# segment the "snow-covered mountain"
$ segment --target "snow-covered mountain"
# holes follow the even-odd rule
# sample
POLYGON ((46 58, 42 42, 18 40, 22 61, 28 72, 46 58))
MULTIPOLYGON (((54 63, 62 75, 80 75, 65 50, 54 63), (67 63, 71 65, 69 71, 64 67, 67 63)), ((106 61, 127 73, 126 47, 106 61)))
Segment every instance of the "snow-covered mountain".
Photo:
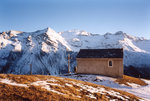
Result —
POLYGON ((138 67, 144 67, 142 66, 150 67, 150 40, 144 39, 146 38, 135 37, 122 32, 123 31, 119 31, 113 34, 109 33, 107 33, 103 35, 89 33, 85 31, 75 30, 68 30, 70 31, 59 32, 70 45, 71 49, 78 52, 81 49, 87 48, 91 49, 116 48, 123 48, 124 50, 124 65, 128 66, 131 65, 138 67))
POLYGON ((43 30, 39 30, 35 32, 25 32, 17 33, 17 31, 14 31, 4 32, 0 34, 0 71, 3 72, 7 73, 24 74, 28 74, 30 70, 30 67, 32 67, 32 72, 38 74, 42 74, 42 73, 46 74, 50 73, 51 74, 57 74, 61 72, 61 71, 65 71, 67 68, 66 56, 66 50, 72 50, 68 47, 68 43, 63 39, 65 38, 62 37, 57 33, 53 30, 49 28, 43 30))
POLYGON ((43 73, 46 74, 48 73, 53 74, 57 74, 67 72, 67 60, 66 62, 67 51, 72 51, 71 54, 72 58, 71 63, 72 68, 71 69, 73 72, 73 69, 76 64, 75 58, 77 53, 80 49, 87 48, 101 49, 104 48, 123 48, 124 50, 124 65, 127 67, 131 65, 135 67, 144 68, 150 67, 150 40, 144 38, 136 37, 127 34, 122 32, 123 31, 119 31, 113 34, 111 33, 107 33, 103 35, 95 34, 80 30, 71 30, 57 33, 53 30, 51 28, 47 28, 47 29, 35 31, 36 32, 28 32, 12 31, 4 32, 0 33, 0 72, 1 72, 7 73, 26 74, 30 72, 30 67, 32 67, 32 72, 35 73, 39 74, 43 73))

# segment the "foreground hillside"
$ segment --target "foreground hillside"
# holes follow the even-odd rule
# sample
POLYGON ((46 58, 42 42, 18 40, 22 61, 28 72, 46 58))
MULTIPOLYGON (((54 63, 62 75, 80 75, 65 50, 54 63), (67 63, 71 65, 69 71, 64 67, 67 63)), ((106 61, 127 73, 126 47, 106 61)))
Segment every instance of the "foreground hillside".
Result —
POLYGON ((88 82, 94 83, 100 85, 102 85, 113 88, 120 90, 129 92, 135 95, 145 99, 148 101, 150 101, 150 80, 141 79, 139 78, 135 78, 130 76, 124 75, 123 78, 119 79, 120 78, 114 78, 105 76, 97 75, 93 75, 77 74, 69 74, 67 75, 59 75, 62 77, 75 79, 88 82))
POLYGON ((142 100, 142 99, 136 96, 126 92, 118 90, 103 86, 81 81, 71 79, 67 78, 57 77, 52 76, 32 75, 14 75, 10 74, 8 75, 4 74, 0 74, 0 100, 10 100, 8 101, 17 100, 22 100, 27 101, 31 100, 40 101, 44 101, 55 100, 53 101, 60 100, 80 100, 78 101, 84 100, 88 101, 89 100, 97 101, 98 100, 103 100, 107 101, 112 100, 124 100, 137 101, 142 100))

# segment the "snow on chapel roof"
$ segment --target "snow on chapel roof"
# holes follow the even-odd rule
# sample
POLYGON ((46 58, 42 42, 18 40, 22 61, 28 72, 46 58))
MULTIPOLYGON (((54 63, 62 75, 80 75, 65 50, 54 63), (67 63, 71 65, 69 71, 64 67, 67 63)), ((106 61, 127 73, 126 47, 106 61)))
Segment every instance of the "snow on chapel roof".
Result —
POLYGON ((123 49, 80 49, 79 54, 78 52, 77 58, 123 58, 123 49))

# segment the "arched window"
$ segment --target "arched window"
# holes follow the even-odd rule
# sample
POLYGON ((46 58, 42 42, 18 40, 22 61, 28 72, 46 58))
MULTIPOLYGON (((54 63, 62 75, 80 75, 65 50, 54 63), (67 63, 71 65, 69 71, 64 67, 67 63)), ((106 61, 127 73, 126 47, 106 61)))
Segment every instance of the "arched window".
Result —
POLYGON ((112 67, 113 65, 113 64, 112 60, 109 60, 108 63, 109 67, 112 67))

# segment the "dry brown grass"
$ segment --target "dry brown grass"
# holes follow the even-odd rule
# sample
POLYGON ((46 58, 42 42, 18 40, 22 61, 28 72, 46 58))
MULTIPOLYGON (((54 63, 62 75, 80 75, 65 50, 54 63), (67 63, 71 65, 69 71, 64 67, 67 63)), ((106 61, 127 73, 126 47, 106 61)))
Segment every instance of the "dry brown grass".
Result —
POLYGON ((6 101, 6 100, 10 101, 14 100, 15 101, 23 101, 21 100, 26 101, 53 101, 62 100, 60 101, 69 100, 80 100, 74 97, 70 97, 64 96, 51 92, 47 91, 47 90, 42 88, 38 86, 30 86, 29 88, 16 86, 12 86, 7 84, 4 84, 0 83, 0 100, 4 100, 6 101))
POLYGON ((81 83, 82 84, 94 87, 102 87, 106 89, 108 91, 113 91, 111 90, 118 92, 122 95, 129 97, 129 100, 133 101, 139 101, 140 98, 136 96, 126 92, 118 90, 103 86, 94 84, 93 83, 85 82, 67 78, 62 78, 53 76, 35 75, 19 75, 7 74, 9 75, 4 74, 0 74, 0 78, 5 79, 9 79, 15 82, 28 85, 28 87, 23 87, 10 85, 3 83, 0 82, 0 100, 11 101, 50 101, 72 101, 82 101, 80 100, 85 101, 110 101, 108 100, 113 99, 122 100, 115 96, 107 94, 94 93, 94 96, 98 99, 93 99, 86 96, 87 95, 91 94, 92 93, 84 89, 80 91, 81 87, 71 83, 70 81, 77 83, 81 83), (57 81, 47 81, 50 83, 54 83, 62 85, 63 86, 55 85, 49 85, 51 89, 55 89, 54 90, 64 94, 66 95, 61 95, 47 90, 43 88, 40 87, 42 86, 29 85, 33 82, 44 80, 48 80, 46 79, 54 79, 57 81), (73 85, 71 86, 64 85, 67 83, 73 85), (76 96, 81 96, 81 98, 80 98, 76 96))
POLYGON ((52 76, 48 76, 44 75, 46 76, 40 75, 20 75, 6 74, 8 75, 4 74, 0 74, 0 78, 6 79, 4 78, 6 78, 14 81, 18 83, 27 84, 32 83, 30 82, 34 82, 40 80, 44 80, 54 77, 52 76))
POLYGON ((116 82, 118 82, 120 84, 124 84, 128 86, 131 86, 129 85, 127 84, 129 83, 133 83, 137 84, 141 86, 144 86, 149 85, 142 80, 138 78, 133 77, 125 75, 123 75, 123 78, 117 79, 116 82))

